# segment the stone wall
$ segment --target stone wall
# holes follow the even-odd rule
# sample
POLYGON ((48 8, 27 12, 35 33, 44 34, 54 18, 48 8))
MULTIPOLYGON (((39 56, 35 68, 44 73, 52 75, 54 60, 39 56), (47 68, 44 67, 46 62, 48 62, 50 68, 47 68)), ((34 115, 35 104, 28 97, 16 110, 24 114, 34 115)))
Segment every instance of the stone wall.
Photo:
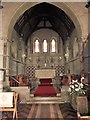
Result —
POLYGON ((60 64, 60 65, 64 65, 63 54, 63 47, 61 43, 62 40, 61 39, 57 33, 55 31, 47 29, 42 29, 40 30, 39 30, 33 33, 31 37, 29 38, 28 43, 28 48, 27 46, 28 50, 27 63, 28 65, 33 64, 31 65, 36 65, 36 67, 40 66, 40 68, 45 68, 45 61, 47 65, 46 66, 47 68, 51 68, 51 66, 55 67, 53 66, 60 64), (35 38, 38 38, 40 42, 40 52, 38 53, 34 53, 34 42, 35 38), (56 51, 55 53, 51 53, 50 50, 50 43, 52 38, 55 38, 56 42, 56 51), (43 51, 43 40, 46 39, 48 44, 48 50, 45 54, 43 51))
POLYGON ((9 74, 13 76, 20 74, 24 74, 25 70, 25 46, 24 42, 20 36, 19 37, 15 30, 14 29, 12 35, 11 39, 10 50, 9 65, 10 73, 9 74))
POLYGON ((80 39, 81 38, 78 38, 76 29, 74 29, 73 33, 71 35, 67 40, 65 43, 64 50, 65 48, 64 52, 66 53, 64 54, 69 56, 65 56, 65 59, 66 63, 65 61, 66 65, 66 72, 68 72, 68 70, 69 70, 71 74, 80 74, 81 69, 80 56, 80 46, 79 42, 81 42, 80 39))

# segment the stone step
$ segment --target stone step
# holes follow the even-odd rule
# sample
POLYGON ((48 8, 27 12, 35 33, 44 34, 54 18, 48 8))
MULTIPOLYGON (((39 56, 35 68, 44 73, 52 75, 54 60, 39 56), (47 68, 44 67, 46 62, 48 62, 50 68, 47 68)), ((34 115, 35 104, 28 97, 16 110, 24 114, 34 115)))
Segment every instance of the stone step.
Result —
POLYGON ((26 104, 57 104, 64 103, 64 101, 27 101, 26 104))
POLYGON ((57 102, 57 104, 66 102, 62 100, 61 97, 29 97, 31 98, 27 101, 25 102, 28 104, 56 104, 57 102))
POLYGON ((61 100, 61 97, 30 97, 30 100, 40 100, 38 101, 47 100, 61 100))

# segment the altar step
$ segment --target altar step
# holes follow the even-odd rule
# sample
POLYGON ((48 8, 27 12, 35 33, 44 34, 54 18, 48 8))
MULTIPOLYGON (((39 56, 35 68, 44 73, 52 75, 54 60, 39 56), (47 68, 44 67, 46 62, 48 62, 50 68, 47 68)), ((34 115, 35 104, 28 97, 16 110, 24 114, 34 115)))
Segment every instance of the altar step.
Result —
POLYGON ((60 103, 64 103, 66 102, 62 100, 61 97, 31 97, 30 100, 26 101, 27 104, 53 104, 58 103, 56 104, 60 103))
POLYGON ((27 101, 26 104, 55 104, 66 103, 64 101, 27 101))

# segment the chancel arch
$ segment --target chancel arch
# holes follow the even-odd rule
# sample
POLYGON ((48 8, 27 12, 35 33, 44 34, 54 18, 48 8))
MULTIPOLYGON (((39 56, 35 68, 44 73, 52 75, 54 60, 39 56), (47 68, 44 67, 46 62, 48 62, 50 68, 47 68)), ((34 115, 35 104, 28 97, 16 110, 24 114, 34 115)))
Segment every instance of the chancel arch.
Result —
MULTIPOLYGON (((15 24, 16 23, 17 23, 18 18, 21 16, 23 20, 23 15, 27 13, 27 9, 29 13, 29 10, 36 6, 46 4, 47 7, 49 5, 54 7, 54 6, 60 9, 61 9, 63 15, 63 11, 69 16, 72 21, 73 19, 73 24, 74 24, 76 28, 75 28, 77 32, 77 35, 75 35, 79 37, 78 34, 78 32, 80 36, 83 32, 81 31, 83 31, 81 26, 80 26, 82 22, 79 23, 78 15, 76 14, 74 14, 74 7, 72 10, 70 9, 71 5, 71 3, 55 3, 51 2, 53 3, 40 3, 42 4, 36 3, 20 3, 16 6, 17 7, 13 9, 13 11, 15 10, 14 14, 10 16, 12 16, 13 17, 9 17, 9 21, 11 21, 7 23, 8 29, 6 29, 6 26, 5 29, 4 33, 6 32, 7 34, 6 30, 9 30, 8 31, 8 35, 6 34, 8 37, 8 39, 12 39, 12 33, 14 33, 9 31, 12 31, 15 24), (18 7, 18 10, 15 9, 18 7)), ((44 25, 41 27, 48 27, 49 25, 50 29, 53 25, 58 23, 59 21, 59 17, 57 20, 58 22, 56 23, 53 21, 52 21, 45 16, 46 17, 42 17, 41 22, 38 26, 38 30, 40 26, 40 25, 44 25)), ((24 31, 25 35, 24 34, 20 32, 19 37, 22 37, 26 46, 25 49, 27 46, 26 44, 27 44, 24 39, 27 39, 28 42, 28 38, 24 36, 27 34, 28 34, 28 35, 32 33, 28 33, 34 28, 29 28, 30 27, 33 20, 34 20, 36 19, 31 19, 27 25, 25 25, 25 31, 28 25, 29 26, 28 29, 26 30, 28 30, 26 34, 24 31)), ((57 60, 57 57, 53 56, 55 57, 50 56, 50 58, 53 58, 53 61, 58 61, 55 63, 59 64, 62 59, 57 60)), ((33 61, 33 58, 29 56, 30 60, 25 59, 27 58, 27 54, 25 58, 24 57, 25 61, 29 61, 35 62, 32 64, 36 64, 35 60, 33 61)), ((50 63, 50 59, 49 58, 46 60, 44 61, 47 61, 48 65, 50 63)), ((58 55, 58 58, 64 58, 64 53, 62 56, 58 55)), ((41 61, 43 59, 41 56, 41 59, 40 56, 37 56, 37 59, 40 58, 41 61)), ((57 39, 58 44, 57 42, 58 46, 57 47, 58 49, 59 52, 59 42, 57 39)), ((30 47, 30 51, 33 51, 32 47, 30 47)), ((62 34, 64 35, 61 36, 65 35, 63 34, 64 33, 66 32, 62 30, 64 29, 61 30, 63 31, 62 34)), ((48 51, 50 52, 50 50, 48 47, 48 51)), ((15 4, 15 5, 17 4, 13 3, 12 6, 15 4)), ((65 44, 63 41, 62 45, 65 44)), ((62 27, 63 27, 63 23, 61 26, 62 27)), ((60 29, 60 25, 59 24, 59 29, 60 29)), ((55 30, 58 29, 58 28, 55 28, 55 30)), ((52 18, 53 20, 56 18, 52 18)), ((68 38, 64 38, 64 37, 62 38, 66 39, 68 38)), ((41 47, 40 45, 40 49, 42 49, 41 47)), ((38 24, 38 20, 37 23, 35 24, 38 24)), ((64 18, 67 19, 67 18, 68 17, 64 18)), ((32 17, 34 18, 33 15, 32 17)), ((25 52, 27 51, 26 49, 25 52)), ((29 17, 28 15, 27 17, 29 17)), ((31 39, 30 37, 29 39, 31 39)), ((42 64, 44 64, 43 62, 42 64)), ((53 64, 55 64, 54 62, 53 64)), ((8 13, 8 10, 7 11, 8 13)), ((62 20, 63 22, 63 19, 62 20)), ((68 30, 69 32, 69 29, 68 30)))
MULTIPOLYGON (((78 38, 81 36, 83 30, 80 29, 82 29, 80 25, 82 23, 80 22, 79 24, 79 20, 76 14, 74 14, 74 9, 70 10, 70 6, 71 2, 70 4, 68 3, 69 4, 63 3, 58 3, 60 4, 55 3, 51 2, 53 3, 50 3, 53 7, 54 5, 66 13, 70 18, 71 19, 73 20, 73 24, 74 24, 76 28, 74 29, 76 29, 78 38), (78 34, 79 32, 79 36, 78 34)), ((26 14, 25 9, 27 11, 28 10, 29 12, 30 7, 33 8, 33 6, 37 6, 40 4, 36 3, 29 3, 28 6, 26 2, 25 4, 18 4, 21 6, 19 8, 14 15, 13 17, 12 15, 12 20, 9 22, 11 22, 9 28, 8 26, 8 31, 9 29, 12 30, 16 22, 19 17, 20 15, 21 17, 23 13, 26 14)), ((49 28, 50 27, 53 27, 51 26, 57 23, 52 22, 52 25, 50 26, 50 20, 48 19, 47 21, 47 17, 46 17, 41 20, 42 22, 40 23, 44 25, 44 27, 47 27, 49 24, 49 28)), ((30 22, 25 26, 29 25, 27 26, 31 26, 31 24, 33 19, 31 19, 31 22, 30 22)), ((9 32, 8 37, 9 38, 11 39, 11 34, 10 36, 11 32, 9 32)), ((25 35, 21 38, 26 39, 24 36, 25 36, 25 35)), ((45 60, 49 63, 50 60, 45 60)), ((29 31, 30 29, 31 28, 26 29, 29 31)), ((60 34, 63 34, 64 32, 62 28, 63 33, 60 34)), ((29 35, 28 31, 27 34, 29 35)), ((22 35, 22 33, 19 34, 22 35)), ((64 38, 67 39, 67 38, 68 37, 64 38)), ((28 41, 28 40, 29 39, 25 40, 28 41)), ((64 56, 61 57, 64 58, 64 56)), ((42 50, 41 46, 40 47, 42 50)), ((57 61, 58 62, 61 60, 57 61)), ((47 4, 46 2, 45 4, 47 4)), ((65 19, 67 19, 66 17, 65 19)), ((56 27, 55 29, 57 29, 56 27)), ((63 22, 63 19, 62 20, 63 22)), ((63 27, 63 24, 62 25, 63 27)), ((32 52, 32 49, 31 50, 32 52)), ((50 49, 49 50, 50 52, 50 49)), ((34 62, 35 64, 35 61, 34 62)))
MULTIPOLYGON (((14 11, 17 11, 13 14, 10 15, 13 17, 9 17, 10 19, 10 23, 6 24, 8 25, 7 28, 8 26, 8 30, 7 32, 6 30, 4 31, 7 36, 6 37, 10 38, 11 34, 11 32, 8 32, 11 31, 12 31, 13 28, 19 16, 21 16, 24 12, 24 11, 37 4, 39 3, 34 3, 30 2, 28 3, 19 3, 17 7, 15 8, 13 7, 15 6, 13 2, 13 4, 11 4, 13 8, 14 11), (17 9, 18 6, 20 8, 17 9)), ((74 20, 73 21, 77 29, 77 31, 78 29, 81 36, 83 29, 81 28, 82 24, 80 27, 80 24, 82 23, 83 25, 83 20, 82 22, 80 23, 77 13, 75 15, 74 12, 75 10, 74 9, 77 5, 73 7, 73 10, 70 9, 71 5, 71 3, 62 3, 64 2, 60 3, 54 2, 55 3, 52 2, 51 4, 55 5, 59 8, 65 11, 66 14, 69 15, 70 18, 74 20)), ((83 4, 81 7, 80 5, 80 8, 84 6, 83 4)), ((72 3, 72 7, 73 5, 75 3, 72 3)), ((8 12, 7 8, 6 11, 8 12)), ((85 25, 84 27, 86 27, 85 25)), ((8 8, 8 5, 7 6, 8 8)))

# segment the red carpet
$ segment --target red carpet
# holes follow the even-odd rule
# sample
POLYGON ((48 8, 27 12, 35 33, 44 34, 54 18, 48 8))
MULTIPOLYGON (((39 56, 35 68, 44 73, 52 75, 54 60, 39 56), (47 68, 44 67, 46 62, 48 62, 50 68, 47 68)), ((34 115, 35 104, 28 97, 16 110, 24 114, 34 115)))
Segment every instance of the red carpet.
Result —
POLYGON ((52 81, 52 79, 40 79, 40 83, 51 83, 52 81))
POLYGON ((53 85, 49 84, 53 81, 50 79, 41 79, 40 82, 41 83, 36 90, 34 94, 34 96, 41 96, 45 97, 52 96, 56 96, 57 94, 55 88, 54 89, 53 85))
POLYGON ((57 93, 56 92, 53 86, 47 85, 49 86, 38 86, 38 88, 36 90, 34 94, 34 96, 44 96, 42 97, 51 96, 56 96, 57 93))

